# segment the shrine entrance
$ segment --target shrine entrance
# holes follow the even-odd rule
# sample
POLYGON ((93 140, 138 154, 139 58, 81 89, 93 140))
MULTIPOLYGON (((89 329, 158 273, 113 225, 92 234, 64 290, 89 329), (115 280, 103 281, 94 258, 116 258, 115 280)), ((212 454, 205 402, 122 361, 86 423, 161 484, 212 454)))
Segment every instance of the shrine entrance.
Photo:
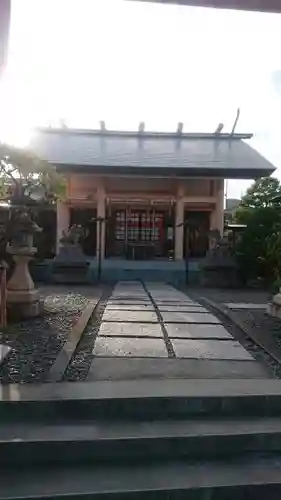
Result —
POLYGON ((132 260, 150 260, 156 258, 168 258, 173 256, 174 240, 174 228, 173 223, 172 210, 160 210, 156 208, 142 209, 125 208, 123 209, 114 209, 108 219, 106 245, 106 256, 117 256, 132 260))
POLYGON ((184 253, 185 259, 194 258, 201 258, 205 256, 209 246, 209 241, 208 234, 210 227, 210 212, 206 211, 185 211, 184 238, 184 253))

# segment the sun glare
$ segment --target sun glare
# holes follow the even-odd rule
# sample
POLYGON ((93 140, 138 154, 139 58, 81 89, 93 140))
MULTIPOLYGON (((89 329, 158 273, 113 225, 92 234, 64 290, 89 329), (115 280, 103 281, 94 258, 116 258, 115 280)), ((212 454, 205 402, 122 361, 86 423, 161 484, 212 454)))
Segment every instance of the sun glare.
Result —
POLYGON ((10 127, 5 125, 0 127, 0 142, 6 143, 18 147, 23 148, 28 147, 31 137, 32 131, 24 126, 19 126, 21 125, 15 126, 10 127))

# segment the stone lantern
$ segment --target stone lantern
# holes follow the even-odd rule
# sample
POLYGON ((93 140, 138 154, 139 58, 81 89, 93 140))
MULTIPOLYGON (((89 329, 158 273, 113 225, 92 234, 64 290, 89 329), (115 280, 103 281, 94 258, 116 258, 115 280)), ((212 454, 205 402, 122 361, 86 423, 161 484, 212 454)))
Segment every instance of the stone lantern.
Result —
POLYGON ((35 289, 33 281, 30 274, 28 264, 33 257, 37 250, 33 245, 33 240, 34 234, 41 231, 41 228, 32 220, 27 212, 21 212, 15 221, 10 242, 7 246, 7 251, 12 257, 15 263, 15 267, 11 277, 7 284, 7 304, 8 314, 12 317, 21 318, 38 316, 40 313, 39 291, 35 289))

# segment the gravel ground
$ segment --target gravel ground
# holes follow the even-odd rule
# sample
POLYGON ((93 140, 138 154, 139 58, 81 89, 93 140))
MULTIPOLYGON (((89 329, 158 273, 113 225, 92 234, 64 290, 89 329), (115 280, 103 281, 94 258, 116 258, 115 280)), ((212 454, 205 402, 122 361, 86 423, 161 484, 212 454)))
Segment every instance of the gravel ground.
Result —
POLYGON ((57 356, 67 338, 69 333, 89 301, 87 297, 74 292, 64 292, 58 294, 54 293, 45 297, 45 314, 38 318, 18 323, 14 323, 9 325, 5 333, 0 333, 0 342, 11 347, 13 351, 8 356, 0 368, 0 382, 5 383, 13 383, 42 382, 57 356))
MULTIPOLYGON (((259 333, 260 337, 271 335, 275 341, 277 348, 281 351, 281 323, 278 319, 268 316, 265 311, 259 310, 254 310, 244 311, 240 310, 238 311, 232 311, 232 314, 238 318, 242 323, 247 331, 251 334, 252 329, 259 333)), ((281 378, 281 365, 273 359, 262 349, 248 338, 249 339, 244 341, 249 344, 248 350, 254 355, 255 354, 256 359, 267 364, 275 378, 281 378)))
POLYGON ((224 326, 235 339, 259 362, 266 366, 270 375, 276 378, 281 378, 281 365, 249 337, 252 331, 258 332, 261 337, 271 335, 275 341, 277 347, 281 350, 281 322, 277 319, 271 317, 267 315, 265 310, 250 309, 248 310, 232 310, 231 313, 233 317, 238 319, 249 336, 240 328, 234 324, 232 320, 221 313, 216 309, 211 307, 209 303, 204 303, 204 298, 209 299, 218 304, 233 303, 237 302, 242 303, 246 302, 251 303, 261 304, 269 302, 272 296, 268 292, 251 290, 229 290, 207 289, 201 289, 194 292, 187 290, 184 291, 189 295, 191 295, 204 305, 222 321, 224 326))
POLYGON ((85 330, 63 378, 64 381, 82 381, 86 379, 89 370, 93 359, 93 350, 95 341, 100 327, 102 316, 109 298, 112 292, 112 288, 108 286, 104 290, 91 318, 85 330))
POLYGON ((198 297, 205 297, 218 303, 232 303, 236 302, 261 304, 265 303, 270 302, 272 297, 272 293, 263 290, 255 289, 223 289, 203 288, 199 288, 194 289, 185 287, 184 291, 188 295, 194 291, 198 297))

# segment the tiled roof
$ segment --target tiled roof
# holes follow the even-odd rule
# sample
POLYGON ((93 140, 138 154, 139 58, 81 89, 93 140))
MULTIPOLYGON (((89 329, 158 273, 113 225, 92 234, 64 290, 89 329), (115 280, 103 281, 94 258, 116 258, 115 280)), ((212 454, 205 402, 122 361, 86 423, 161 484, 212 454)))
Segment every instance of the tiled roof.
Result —
POLYGON ((241 139, 249 139, 251 135, 236 134, 232 136, 225 134, 181 134, 122 132, 107 132, 71 129, 48 129, 38 129, 33 136, 30 146, 40 157, 58 166, 76 167, 82 169, 96 168, 105 173, 113 170, 120 171, 146 169, 148 173, 158 172, 164 175, 171 171, 177 171, 177 175, 189 175, 196 170, 196 174, 217 172, 217 175, 229 173, 229 177, 236 172, 235 177, 252 177, 266 175, 272 172, 275 168, 272 164, 241 139))
POLYGON ((177 3, 181 5, 193 6, 202 7, 213 7, 227 9, 239 9, 253 11, 277 12, 281 12, 280 0, 148 0, 155 3, 163 3, 172 4, 177 3))

